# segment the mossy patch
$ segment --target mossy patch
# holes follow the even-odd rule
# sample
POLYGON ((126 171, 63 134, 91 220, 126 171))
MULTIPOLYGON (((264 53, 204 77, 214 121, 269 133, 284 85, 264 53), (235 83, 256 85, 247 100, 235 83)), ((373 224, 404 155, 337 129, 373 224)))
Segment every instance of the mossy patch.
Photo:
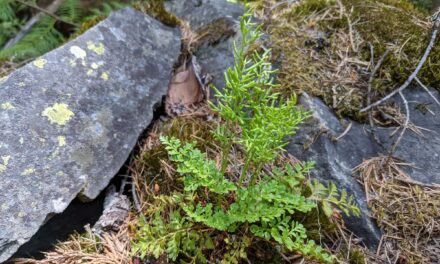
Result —
MULTIPOLYGON (((388 48, 390 52, 376 75, 372 84, 372 101, 379 99, 403 83, 414 70, 424 51, 431 36, 431 22, 428 18, 428 13, 423 12, 408 1, 386 0, 343 0, 339 1, 327 0, 305 0, 297 4, 266 7, 260 3, 259 7, 266 11, 260 13, 266 22, 265 27, 271 38, 270 45, 273 49, 274 59, 281 66, 278 78, 282 93, 287 94, 304 91, 321 98, 339 115, 353 118, 357 120, 365 120, 366 114, 360 114, 359 110, 366 105, 368 82, 373 66, 388 48)), ((436 45, 418 76, 425 85, 440 89, 440 46, 436 45)))
POLYGON ((134 3, 134 8, 142 12, 151 16, 160 21, 166 25, 174 27, 179 26, 181 23, 179 19, 175 15, 171 13, 166 10, 164 4, 164 0, 144 0, 146 1, 141 1, 135 4, 134 3))

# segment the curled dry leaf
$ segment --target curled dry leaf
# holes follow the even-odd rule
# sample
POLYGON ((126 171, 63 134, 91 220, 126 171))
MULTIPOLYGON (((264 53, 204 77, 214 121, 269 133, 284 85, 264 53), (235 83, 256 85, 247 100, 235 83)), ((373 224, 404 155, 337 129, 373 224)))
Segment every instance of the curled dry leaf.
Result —
POLYGON ((206 98, 204 90, 205 85, 201 83, 199 76, 201 76, 201 73, 195 71, 200 71, 199 68, 194 66, 194 62, 190 62, 188 63, 184 63, 183 65, 176 69, 174 74, 170 82, 169 87, 168 93, 165 104, 165 109, 167 114, 171 116, 181 115, 188 112, 203 101, 206 98))

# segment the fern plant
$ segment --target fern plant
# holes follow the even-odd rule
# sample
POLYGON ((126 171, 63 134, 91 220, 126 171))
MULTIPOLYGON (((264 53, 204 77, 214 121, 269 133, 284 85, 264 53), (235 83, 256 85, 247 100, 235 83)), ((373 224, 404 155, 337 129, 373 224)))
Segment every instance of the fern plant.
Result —
MULTIPOLYGON (((6 60, 21 61, 37 57, 57 47, 66 41, 68 35, 81 29, 75 27, 71 28, 67 31, 57 27, 57 20, 49 15, 42 15, 36 24, 32 26, 28 32, 16 43, 10 47, 3 48, 8 40, 15 36, 26 22, 25 19, 17 17, 17 13, 30 8, 13 0, 0 0, 0 60, 6 60)), ((64 21, 72 22, 79 25, 89 20, 99 16, 103 17, 107 16, 110 12, 121 8, 126 5, 116 2, 104 3, 90 11, 90 15, 84 16, 85 10, 80 9, 80 0, 64 0, 58 9, 55 14, 64 21)), ((29 3, 34 3, 34 1, 29 1, 29 3)))
POLYGON ((174 204, 169 206, 170 212, 161 210, 146 216, 149 220, 141 222, 133 247, 133 253, 138 253, 143 257, 147 255, 158 256, 165 254, 173 260, 185 260, 206 262, 212 244, 207 237, 215 236, 226 237, 221 243, 226 244, 226 250, 220 258, 223 263, 238 263, 240 259, 247 258, 246 250, 254 241, 261 240, 278 244, 283 250, 300 253, 304 256, 326 262, 333 262, 333 257, 307 236, 307 230, 298 220, 297 215, 304 216, 319 208, 324 208, 326 215, 331 216, 334 207, 340 208, 344 213, 358 215, 359 210, 344 190, 340 196, 335 186, 331 184, 327 187, 316 181, 310 184, 304 176, 314 167, 313 163, 309 162, 281 167, 274 166, 274 162, 287 143, 286 137, 294 135, 298 125, 310 115, 298 108, 294 97, 285 100, 273 91, 273 77, 275 73, 269 62, 270 51, 247 55, 247 48, 261 38, 261 31, 251 21, 251 15, 248 11, 241 19, 242 42, 234 47, 235 64, 225 72, 226 86, 221 92, 215 88, 218 102, 210 106, 222 119, 214 133, 222 147, 222 158, 220 168, 202 152, 195 148, 195 143, 182 144, 177 138, 161 137, 169 156, 183 180, 183 191, 174 204), (243 151, 244 163, 238 176, 225 173, 229 163, 229 153, 234 146, 239 146, 243 151), (273 169, 270 174, 261 169, 268 163, 273 169), (182 236, 186 242, 182 243, 182 236))

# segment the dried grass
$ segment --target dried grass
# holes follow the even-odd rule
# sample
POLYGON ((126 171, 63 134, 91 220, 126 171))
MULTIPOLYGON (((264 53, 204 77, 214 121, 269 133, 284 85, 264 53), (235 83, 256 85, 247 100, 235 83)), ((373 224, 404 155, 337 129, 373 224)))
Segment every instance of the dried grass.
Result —
POLYGON ((440 237, 440 186, 420 183, 413 180, 404 172, 403 167, 412 166, 387 156, 380 156, 365 161, 355 169, 361 177, 367 196, 367 201, 376 219, 384 234, 382 238, 376 255, 390 263, 440 263, 440 249, 439 245, 440 237))
POLYGON ((126 222, 122 225, 117 233, 106 233, 101 238, 92 233, 90 228, 86 228, 86 234, 73 234, 68 241, 59 243, 52 251, 44 253, 44 259, 40 260, 30 259, 17 259, 12 263, 19 264, 76 264, 80 263, 101 264, 132 264, 130 249, 129 227, 132 225, 133 217, 129 217, 126 222))

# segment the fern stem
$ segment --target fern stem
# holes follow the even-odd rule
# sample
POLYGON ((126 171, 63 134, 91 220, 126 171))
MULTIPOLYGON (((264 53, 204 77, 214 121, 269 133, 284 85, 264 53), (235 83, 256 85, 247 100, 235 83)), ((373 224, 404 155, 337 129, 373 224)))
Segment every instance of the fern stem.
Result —
POLYGON ((232 139, 229 138, 229 142, 225 143, 224 147, 222 149, 222 153, 221 170, 221 174, 223 175, 225 174, 228 163, 229 153, 231 149, 232 145, 232 139))
POLYGON ((239 185, 241 188, 244 179, 246 175, 246 173, 248 169, 252 159, 253 159, 254 154, 253 150, 246 159, 245 164, 242 170, 241 175, 239 179, 239 185))
POLYGON ((261 171, 263 166, 264 166, 264 163, 262 162, 260 162, 257 167, 257 168, 253 174, 252 174, 250 182, 250 186, 254 185, 255 184, 258 177, 261 171))

